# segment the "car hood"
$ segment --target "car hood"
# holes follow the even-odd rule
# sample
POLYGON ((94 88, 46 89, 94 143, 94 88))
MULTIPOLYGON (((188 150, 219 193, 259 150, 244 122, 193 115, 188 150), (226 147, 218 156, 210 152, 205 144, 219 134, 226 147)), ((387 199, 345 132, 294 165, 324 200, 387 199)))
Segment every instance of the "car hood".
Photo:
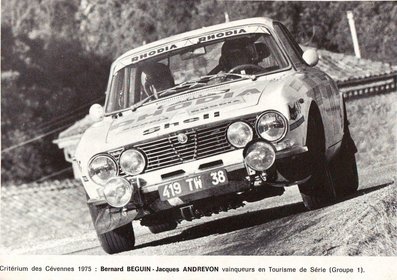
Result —
POLYGON ((105 150, 115 149, 123 146, 146 141, 150 139, 174 133, 178 131, 195 127, 223 121, 258 112, 262 109, 258 104, 265 89, 273 84, 273 89, 282 75, 278 74, 271 78, 267 77, 262 77, 255 81, 249 79, 198 90, 187 93, 183 93, 146 104, 132 113, 132 110, 123 112, 121 116, 107 121, 92 128, 97 131, 89 138, 95 141, 105 141, 102 144, 98 143, 105 150))

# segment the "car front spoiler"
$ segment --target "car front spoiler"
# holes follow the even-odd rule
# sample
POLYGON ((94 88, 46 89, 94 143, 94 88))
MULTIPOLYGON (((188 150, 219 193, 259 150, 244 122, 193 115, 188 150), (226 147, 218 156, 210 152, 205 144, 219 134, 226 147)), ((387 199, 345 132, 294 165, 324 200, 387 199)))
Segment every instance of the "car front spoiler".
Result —
POLYGON ((98 210, 98 214, 94 222, 94 226, 98 234, 102 234, 108 232, 124 225, 130 223, 135 219, 139 212, 135 209, 128 210, 126 209, 100 208, 98 210))

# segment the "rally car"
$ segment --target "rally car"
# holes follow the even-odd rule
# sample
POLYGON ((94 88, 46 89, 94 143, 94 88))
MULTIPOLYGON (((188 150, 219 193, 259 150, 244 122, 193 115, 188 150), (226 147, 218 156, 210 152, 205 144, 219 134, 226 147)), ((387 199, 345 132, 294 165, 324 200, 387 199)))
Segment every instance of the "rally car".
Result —
POLYGON ((283 194, 285 186, 298 185, 305 206, 310 210, 333 203, 339 198, 356 191, 358 184, 355 156, 356 148, 350 135, 343 99, 334 81, 325 73, 314 67, 319 59, 314 49, 302 50, 282 23, 266 18, 251 18, 198 29, 151 43, 127 52, 114 61, 111 67, 104 107, 96 104, 91 107, 90 115, 96 122, 84 134, 77 148, 75 158, 81 170, 81 177, 87 196, 89 208, 102 248, 110 254, 133 249, 135 241, 132 221, 137 220, 154 233, 175 229, 179 223, 240 207, 245 203, 283 194))

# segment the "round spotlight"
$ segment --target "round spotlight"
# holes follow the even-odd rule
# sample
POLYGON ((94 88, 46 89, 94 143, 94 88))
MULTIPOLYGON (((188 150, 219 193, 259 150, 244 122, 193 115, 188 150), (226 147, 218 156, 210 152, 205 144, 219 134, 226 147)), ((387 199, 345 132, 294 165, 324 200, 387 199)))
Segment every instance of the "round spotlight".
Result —
POLYGON ((256 171, 264 171, 270 168, 274 164, 275 158, 275 151, 274 147, 270 144, 262 141, 252 143, 246 150, 245 153, 245 163, 251 168, 256 171))
POLYGON ((239 121, 233 123, 228 127, 227 132, 227 138, 229 142, 229 143, 235 147, 240 148, 245 147, 253 138, 253 130, 248 124, 244 122, 239 121))
POLYGON ((259 117, 256 123, 256 129, 259 136, 265 140, 272 142, 280 141, 286 135, 288 128, 288 123, 285 117, 280 113, 276 111, 266 111, 259 117))
POLYGON ((90 178, 96 183, 100 185, 104 185, 107 181, 108 179, 112 177, 117 176, 118 172, 118 168, 116 162, 110 156, 104 155, 97 155, 92 158, 89 163, 88 168, 88 173, 90 178))
POLYGON ((113 177, 107 181, 105 186, 104 189, 104 195, 106 200, 108 204, 114 207, 124 207, 131 199, 133 192, 133 188, 127 180, 121 177, 113 177))
POLYGON ((120 166, 122 170, 126 173, 130 175, 136 175, 141 173, 144 171, 146 164, 146 160, 143 154, 139 151, 135 149, 129 149, 131 150, 127 150, 121 154, 120 159, 120 166))

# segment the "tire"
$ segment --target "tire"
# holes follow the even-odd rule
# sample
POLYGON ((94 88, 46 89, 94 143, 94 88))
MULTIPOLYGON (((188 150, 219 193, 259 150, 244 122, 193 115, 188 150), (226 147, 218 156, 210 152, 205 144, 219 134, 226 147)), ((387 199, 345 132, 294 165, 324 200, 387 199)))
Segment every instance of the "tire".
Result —
MULTIPOLYGON (((125 225, 105 233, 101 234, 97 233, 98 239, 100 242, 101 246, 106 253, 111 254, 119 253, 124 251, 128 251, 133 249, 135 244, 135 237, 133 229, 132 222, 125 225)), ((88 205, 93 223, 95 223, 96 218, 98 214, 98 211, 96 205, 88 205)))
POLYGON ((336 194, 338 198, 343 198, 353 194, 357 191, 359 184, 358 174, 357 169, 356 161, 354 153, 351 152, 342 147, 341 151, 339 153, 333 162, 333 167, 335 174, 335 188, 336 194))
POLYGON ((307 162, 311 171, 311 176, 308 181, 299 185, 299 188, 305 207, 310 210, 320 208, 331 204, 336 201, 336 194, 334 186, 334 175, 325 157, 325 142, 324 131, 320 115, 317 108, 313 107, 310 111, 308 122, 307 139, 306 144, 308 148, 308 157, 307 162))
POLYGON ((98 234, 98 238, 104 251, 109 254, 119 253, 124 251, 128 251, 133 249, 135 244, 135 238, 132 223, 130 223, 123 226, 110 231, 103 234, 98 234))
POLYGON ((177 226, 177 222, 175 221, 171 221, 171 222, 160 224, 153 225, 149 226, 148 227, 151 232, 155 234, 171 230, 175 229, 177 226))
POLYGON ((336 194, 338 198, 343 198, 350 195, 354 194, 357 190, 359 186, 359 181, 356 161, 355 154, 357 150, 356 146, 352 138, 349 130, 347 116, 345 106, 344 108, 345 120, 344 133, 340 150, 333 160, 332 163, 333 172, 335 173, 335 186, 336 194))

